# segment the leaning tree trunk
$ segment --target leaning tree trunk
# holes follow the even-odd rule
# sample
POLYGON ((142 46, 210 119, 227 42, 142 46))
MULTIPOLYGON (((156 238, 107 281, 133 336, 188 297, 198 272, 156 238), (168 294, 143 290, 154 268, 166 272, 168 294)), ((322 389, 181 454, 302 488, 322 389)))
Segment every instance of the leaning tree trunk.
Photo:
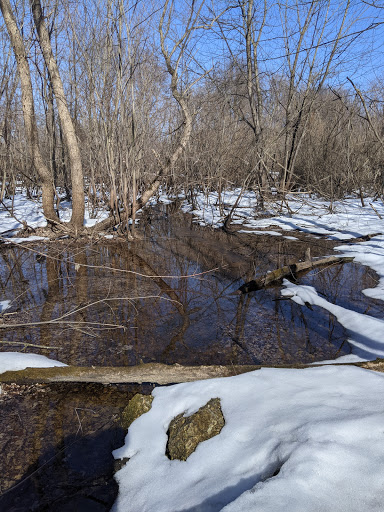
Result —
POLYGON ((40 0, 30 0, 31 7, 34 21, 37 31, 40 47, 49 73, 52 86, 56 101, 61 127, 63 134, 71 169, 72 197, 73 210, 71 222, 75 228, 82 228, 84 221, 84 214, 85 210, 84 201, 84 193, 83 174, 81 158, 79 147, 74 127, 67 103, 62 82, 57 64, 53 54, 52 48, 48 31, 43 17, 40 0))
POLYGON ((48 221, 57 222, 58 220, 54 207, 54 197, 55 193, 53 175, 45 164, 40 151, 37 126, 35 114, 32 85, 29 66, 23 40, 10 4, 9 0, 0 0, 0 7, 11 42, 17 63, 17 67, 21 85, 22 97, 22 103, 24 122, 28 147, 34 167, 40 179, 42 188, 43 213, 48 221))
MULTIPOLYGON (((171 51, 166 49, 165 40, 165 35, 163 29, 165 14, 170 0, 166 0, 160 22, 159 29, 161 49, 165 62, 167 70, 171 78, 170 88, 173 97, 179 105, 183 119, 182 130, 179 141, 171 155, 165 160, 164 164, 160 164, 160 169, 150 185, 146 189, 138 200, 133 202, 130 208, 129 215, 132 218, 139 209, 143 208, 160 187, 163 181, 163 177, 167 175, 172 171, 183 152, 186 148, 191 136, 193 127, 193 116, 189 108, 186 93, 178 89, 179 76, 178 71, 178 66, 181 58, 185 50, 185 45, 194 29, 192 26, 186 29, 184 36, 174 47, 171 51), (172 63, 172 57, 177 49, 180 52, 175 64, 172 63)), ((113 225, 114 219, 109 218, 96 225, 95 230, 100 231, 113 225)), ((189 24, 195 11, 191 12, 189 24)), ((165 31, 169 31, 169 24, 165 31)))

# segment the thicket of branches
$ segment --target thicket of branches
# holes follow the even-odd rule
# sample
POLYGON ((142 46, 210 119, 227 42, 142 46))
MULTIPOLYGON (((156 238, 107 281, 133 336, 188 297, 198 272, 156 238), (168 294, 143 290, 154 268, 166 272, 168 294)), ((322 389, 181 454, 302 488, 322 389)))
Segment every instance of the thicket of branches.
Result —
MULTIPOLYGON (((42 3, 44 20, 64 87, 65 94, 80 150, 85 192, 89 199, 89 207, 95 210, 100 202, 107 202, 118 221, 127 221, 141 204, 140 197, 153 195, 161 184, 176 192, 246 186, 259 192, 260 206, 271 193, 284 194, 289 191, 309 191, 331 199, 355 192, 382 195, 384 183, 383 111, 384 92, 380 81, 364 80, 361 71, 368 62, 380 61, 382 55, 369 43, 380 35, 382 9, 364 3, 337 0, 314 0, 307 2, 265 0, 205 1, 167 0, 164 4, 125 0, 81 0, 77 2, 50 0, 42 3)), ((15 0, 11 6, 24 42, 31 74, 40 148, 55 184, 72 197, 71 162, 58 111, 58 101, 31 13, 34 3, 15 0)), ((41 178, 29 154, 22 112, 20 83, 14 53, 4 21, 0 17, 0 199, 13 194, 16 184, 21 181, 32 195, 40 192, 41 178)))

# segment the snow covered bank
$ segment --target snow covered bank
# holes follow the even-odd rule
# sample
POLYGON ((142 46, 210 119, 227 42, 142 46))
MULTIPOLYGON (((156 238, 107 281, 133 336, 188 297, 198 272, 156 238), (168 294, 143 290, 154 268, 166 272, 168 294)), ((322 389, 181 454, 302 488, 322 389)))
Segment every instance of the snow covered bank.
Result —
POLYGON ((382 511, 384 490, 384 445, 383 440, 384 410, 382 398, 384 391, 384 375, 353 367, 323 367, 300 370, 266 369, 234 377, 178 385, 154 390, 152 409, 133 423, 126 438, 125 446, 114 452, 116 458, 130 457, 129 461, 116 475, 120 491, 113 510, 137 512, 216 511, 301 512, 316 511, 327 512, 382 511), (200 444, 186 462, 169 460, 165 455, 168 427, 171 419, 180 413, 192 414, 211 399, 220 397, 226 424, 219 435, 200 444))
MULTIPOLYGON (((183 206, 183 210, 194 215, 200 224, 222 227, 225 217, 229 214, 240 195, 240 199, 233 213, 232 222, 250 230, 255 233, 270 227, 278 228, 284 231, 296 230, 319 235, 327 235, 329 239, 343 240, 356 238, 364 235, 382 232, 384 222, 379 216, 384 217, 384 204, 380 201, 372 203, 372 199, 366 198, 366 207, 362 207, 359 199, 353 198, 347 198, 342 201, 334 201, 331 209, 329 201, 311 198, 307 196, 287 195, 285 203, 281 206, 281 201, 268 204, 267 218, 257 218, 260 213, 257 207, 257 195, 253 192, 236 189, 223 192, 221 196, 215 191, 208 194, 198 193, 195 199, 195 210, 186 201, 183 206)), ((280 232, 274 230, 268 233, 277 236, 281 236, 280 232)))
MULTIPOLYGON (((240 225, 248 231, 256 234, 265 233, 265 229, 272 226, 283 231, 297 230, 320 235, 327 235, 331 239, 345 240, 383 231, 383 222, 378 215, 384 217, 384 206, 381 201, 372 203, 372 199, 366 198, 367 207, 363 208, 359 199, 350 198, 332 203, 332 210, 328 201, 306 196, 288 195, 282 207, 281 202, 267 203, 266 218, 260 218, 260 212, 257 206, 257 194, 251 191, 241 191, 241 189, 223 191, 220 196, 216 191, 208 194, 196 193, 194 209, 185 199, 182 205, 183 211, 193 214, 201 225, 220 227, 236 203, 231 222, 240 225)), ((0 206, 0 233, 15 232, 23 227, 21 220, 27 221, 28 225, 34 228, 47 226, 42 211, 41 202, 28 199, 23 192, 18 192, 13 200, 4 200, 5 208, 0 206), (10 213, 13 207, 14 218, 10 213)), ((107 209, 98 211, 97 218, 90 218, 89 212, 86 208, 84 225, 90 227, 109 216, 107 209)), ((60 205, 60 219, 65 222, 71 220, 71 203, 63 202, 60 205)), ((158 202, 167 205, 173 201, 167 194, 160 191, 160 196, 152 198, 149 204, 154 205, 158 202)), ((283 233, 274 229, 267 232, 272 236, 281 236, 283 233)))
POLYGON ((3 373, 7 371, 15 371, 22 370, 29 367, 38 368, 42 368, 62 366, 68 366, 61 362, 54 360, 48 358, 44 356, 30 353, 10 352, 0 352, 0 373, 3 373))
POLYGON ((365 314, 359 313, 331 303, 318 295, 316 291, 312 286, 296 285, 285 279, 283 283, 286 288, 281 291, 282 296, 290 297, 295 302, 300 305, 310 304, 319 306, 333 314, 342 325, 348 330, 349 334, 348 342, 352 345, 352 355, 343 356, 334 361, 337 362, 347 362, 369 360, 384 357, 384 320, 378 319, 365 314))
MULTIPOLYGON (((24 227, 21 221, 25 221, 29 227, 35 228, 44 227, 47 225, 42 209, 42 205, 40 200, 35 201, 27 198, 23 192, 17 192, 13 201, 9 199, 4 200, 5 207, 0 204, 0 236, 12 237, 12 243, 20 243, 26 241, 43 240, 43 237, 38 237, 18 238, 14 236, 18 231, 24 227)), ((85 216, 84 225, 88 227, 94 226, 98 222, 108 217, 108 211, 99 211, 97 218, 90 218, 88 209, 86 209, 85 216)), ((69 222, 72 214, 71 204, 63 201, 60 205, 60 219, 64 222, 69 222)))

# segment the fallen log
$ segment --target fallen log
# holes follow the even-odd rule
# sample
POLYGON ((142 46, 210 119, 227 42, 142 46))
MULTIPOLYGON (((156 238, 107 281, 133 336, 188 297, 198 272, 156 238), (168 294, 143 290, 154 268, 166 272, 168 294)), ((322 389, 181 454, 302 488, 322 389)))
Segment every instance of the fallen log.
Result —
MULTIPOLYGON (((113 384, 137 384, 150 383, 162 385, 172 384, 232 376, 265 368, 303 369, 324 365, 318 364, 264 365, 227 365, 197 366, 167 365, 159 363, 150 363, 136 366, 124 367, 77 367, 73 366, 44 368, 27 368, 23 370, 6 372, 0 375, 0 383, 30 384, 35 383, 90 383, 113 384)), ((384 372, 384 359, 377 359, 373 361, 354 363, 335 363, 331 366, 356 366, 375 371, 384 372)))
POLYGON ((261 366, 251 365, 243 366, 239 365, 233 366, 196 366, 168 365, 160 363, 148 363, 135 366, 121 367, 78 367, 74 366, 42 368, 28 368, 24 370, 3 372, 0 376, 0 383, 8 383, 12 382, 23 383, 31 383, 76 382, 109 384, 124 383, 154 383, 162 385, 221 377, 231 376, 259 369, 261 366))
POLYGON ((346 257, 331 256, 315 260, 307 259, 306 261, 294 263, 275 270, 268 273, 262 277, 255 280, 252 280, 244 284, 234 293, 237 294, 244 294, 259 290, 268 286, 276 283, 287 277, 296 278, 298 273, 307 272, 315 268, 331 265, 339 264, 353 261, 354 257, 346 257))

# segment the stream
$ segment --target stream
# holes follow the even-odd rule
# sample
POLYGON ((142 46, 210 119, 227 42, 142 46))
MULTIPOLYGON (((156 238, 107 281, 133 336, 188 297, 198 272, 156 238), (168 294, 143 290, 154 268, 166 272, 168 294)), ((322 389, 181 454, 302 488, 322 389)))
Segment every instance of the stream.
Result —
MULTIPOLYGON (((279 300, 281 287, 277 286, 245 295, 233 294, 243 283, 281 266, 303 259, 306 250, 310 248, 312 257, 330 255, 339 243, 301 233, 286 233, 290 238, 213 230, 196 225, 191 217, 171 208, 148 210, 140 222, 139 239, 130 242, 121 238, 102 242, 91 237, 84 244, 68 239, 52 242, 0 246, 0 298, 12 300, 12 306, 2 321, 16 326, 2 330, 0 350, 35 352, 71 365, 86 366, 124 366, 150 362, 190 365, 219 364, 223 365, 248 364, 276 365, 313 362, 331 359, 350 353, 346 330, 326 311, 302 307, 289 300, 279 300)), ((137 392, 151 393, 153 385, 50 384, 46 385, 2 385, 0 396, 2 411, 0 422, 0 511, 108 511, 116 497, 117 487, 113 479, 114 463, 111 452, 123 443, 125 433, 121 425, 120 416, 130 397, 137 392)), ((330 302, 379 318, 383 318, 383 302, 365 297, 361 290, 375 286, 378 277, 371 269, 352 263, 314 270, 300 277, 298 283, 311 285, 330 302)))

